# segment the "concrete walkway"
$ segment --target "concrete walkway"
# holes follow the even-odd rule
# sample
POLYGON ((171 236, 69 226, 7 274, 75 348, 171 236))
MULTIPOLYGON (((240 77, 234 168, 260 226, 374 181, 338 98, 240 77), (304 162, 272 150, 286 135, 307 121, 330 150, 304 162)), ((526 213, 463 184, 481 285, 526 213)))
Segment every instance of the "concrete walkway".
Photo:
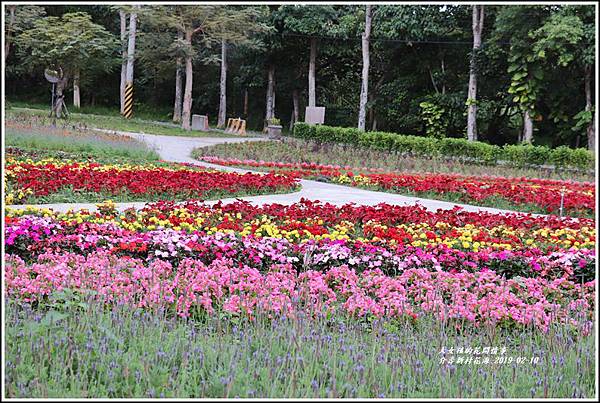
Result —
MULTIPOLYGON (((495 213, 508 213, 512 211, 492 208, 460 204, 442 201, 405 196, 389 193, 372 191, 351 187, 309 180, 301 180, 302 190, 293 193, 220 199, 225 203, 241 199, 256 205, 272 203, 287 205, 298 202, 302 198, 330 203, 338 206, 350 203, 361 205, 375 205, 381 203, 410 206, 418 203, 430 210, 449 209, 459 206, 468 211, 483 211, 495 213)), ((157 135, 107 130, 99 130, 133 137, 146 143, 159 154, 162 160, 183 163, 190 163, 200 166, 233 172, 259 172, 249 170, 217 165, 195 160, 191 157, 191 153, 194 148, 203 147, 226 143, 236 143, 250 141, 264 141, 269 139, 265 137, 186 137, 157 135)), ((46 207, 61 211, 83 208, 92 211, 96 210, 95 203, 61 203, 57 204, 35 205, 39 207, 46 207)), ((131 207, 140 208, 144 206, 146 202, 131 202, 127 203, 117 203, 117 208, 121 211, 131 207)), ((10 208, 25 208, 27 205, 15 205, 10 208)), ((207 201, 208 205, 218 201, 207 201)))

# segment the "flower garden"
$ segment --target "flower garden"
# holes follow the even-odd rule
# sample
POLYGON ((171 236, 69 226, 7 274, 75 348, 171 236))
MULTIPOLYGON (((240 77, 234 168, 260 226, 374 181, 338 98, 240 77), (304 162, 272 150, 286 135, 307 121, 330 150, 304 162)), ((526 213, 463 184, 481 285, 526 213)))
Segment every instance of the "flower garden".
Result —
MULTIPOLYGON (((297 184, 293 177, 275 174, 240 174, 201 170, 183 166, 174 165, 163 167, 150 164, 139 165, 121 164, 105 164, 45 158, 40 160, 20 159, 7 156, 5 180, 7 191, 6 204, 29 203, 43 201, 68 189, 72 193, 86 193, 89 201, 100 201, 110 198, 121 200, 140 200, 145 201, 165 199, 185 200, 190 199, 207 199, 227 194, 236 195, 271 193, 293 190, 297 184)), ((56 197, 49 200, 57 201, 56 197)))
POLYGON ((312 163, 284 163, 269 161, 241 160, 230 158, 226 159, 206 156, 200 159, 206 162, 227 166, 260 168, 301 178, 316 179, 327 179, 334 183, 399 193, 412 194, 419 196, 446 199, 470 204, 497 205, 499 201, 503 201, 518 209, 533 210, 533 212, 558 214, 561 208, 561 193, 563 194, 562 207, 568 215, 594 217, 595 188, 593 183, 542 179, 469 176, 453 174, 403 173, 384 172, 372 168, 367 170, 354 167, 334 165, 323 165, 312 163))
POLYGON ((130 210, 119 213, 110 204, 102 206, 101 212, 56 213, 49 210, 9 211, 6 220, 6 281, 8 293, 28 301, 38 300, 64 288, 90 290, 115 303, 130 303, 142 307, 159 305, 184 318, 204 310, 211 314, 216 308, 237 315, 253 315, 256 308, 279 314, 293 314, 299 305, 313 313, 324 311, 353 316, 419 317, 430 313, 440 320, 469 322, 478 327, 490 322, 501 325, 526 324, 546 331, 554 324, 565 323, 589 332, 594 306, 595 231, 592 220, 566 221, 550 217, 506 216, 449 211, 434 213, 421 209, 383 205, 376 207, 334 206, 306 201, 287 207, 271 205, 256 208, 240 202, 212 207, 190 202, 179 205, 169 202, 152 204, 139 211, 130 210))
POLYGON ((292 163, 201 157, 206 162, 272 171, 240 174, 163 161, 88 157, 12 147, 5 156, 5 203, 98 202, 96 210, 74 208, 64 212, 44 206, 7 207, 4 218, 4 282, 11 326, 7 379, 12 396, 80 396, 80 390, 89 390, 91 396, 283 397, 292 394, 315 397, 420 396, 589 396, 593 386, 592 340, 595 328, 596 290, 596 261, 595 188, 591 183, 541 179, 396 172, 312 163, 292 163), (254 205, 246 201, 205 203, 207 199, 297 191, 303 179, 315 179, 356 187, 421 195, 459 194, 459 201, 476 204, 502 199, 517 207, 536 205, 548 214, 469 212, 460 208, 432 211, 420 206, 330 204, 304 199, 288 205, 270 203, 254 205), (496 364, 473 371, 468 366, 440 359, 437 351, 451 345, 506 345, 551 369, 540 371, 536 365, 496 364), (120 208, 114 201, 147 201, 143 208, 120 208), (560 218, 556 195, 564 191, 563 209, 567 216, 560 218), (45 385, 62 384, 76 375, 77 383, 45 390, 45 385), (46 368, 43 374, 29 375, 24 366, 46 368), (497 376, 489 388, 478 386, 497 376), (271 372, 259 372, 257 361, 271 372), (277 370, 290 376, 276 377, 277 370))

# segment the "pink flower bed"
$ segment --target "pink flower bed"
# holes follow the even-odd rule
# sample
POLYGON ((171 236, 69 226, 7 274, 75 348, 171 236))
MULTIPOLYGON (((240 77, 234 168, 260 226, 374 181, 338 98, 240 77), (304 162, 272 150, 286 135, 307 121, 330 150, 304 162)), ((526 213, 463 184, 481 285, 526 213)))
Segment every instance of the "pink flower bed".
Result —
POLYGON ((292 315, 299 307, 313 313, 328 312, 362 317, 366 315, 415 318, 425 315, 432 315, 440 320, 466 321, 478 326, 488 323, 533 325, 546 332, 552 323, 566 323, 575 326, 588 326, 593 313, 595 293, 594 282, 579 284, 566 279, 522 278, 505 279, 491 271, 453 273, 415 268, 407 269, 397 276, 387 276, 379 269, 370 269, 359 273, 346 265, 335 266, 323 272, 311 270, 298 273, 289 263, 271 264, 268 270, 262 271, 222 256, 207 264, 192 258, 185 258, 176 267, 168 261, 158 259, 147 262, 139 259, 116 257, 107 251, 97 251, 85 256, 69 252, 41 254, 32 265, 15 256, 9 256, 6 262, 5 278, 8 295, 29 301, 38 300, 64 288, 93 291, 110 302, 134 304, 141 307, 165 306, 184 318, 201 310, 212 314, 216 310, 251 316, 259 311, 292 315))

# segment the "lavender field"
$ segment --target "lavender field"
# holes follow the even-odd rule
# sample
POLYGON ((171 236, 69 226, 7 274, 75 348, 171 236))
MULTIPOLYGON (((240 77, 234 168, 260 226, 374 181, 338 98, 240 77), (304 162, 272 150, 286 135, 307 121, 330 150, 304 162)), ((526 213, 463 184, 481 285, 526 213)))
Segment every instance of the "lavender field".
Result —
POLYGON ((424 318, 417 323, 384 320, 360 321, 322 317, 270 318, 260 315, 252 322, 228 318, 225 313, 188 322, 166 317, 165 313, 117 308, 107 310, 96 304, 73 299, 59 302, 67 309, 55 310, 51 305, 42 310, 11 302, 7 303, 6 389, 10 397, 173 397, 272 398, 293 396, 306 398, 365 397, 461 397, 465 398, 556 397, 586 398, 594 395, 594 336, 577 336, 564 329, 553 329, 545 336, 534 330, 517 329, 495 332, 444 329, 435 321, 424 318), (480 347, 482 351, 490 345, 505 347, 504 359, 498 359, 501 349, 495 354, 481 354, 481 361, 489 357, 489 364, 450 364, 449 348, 480 347))

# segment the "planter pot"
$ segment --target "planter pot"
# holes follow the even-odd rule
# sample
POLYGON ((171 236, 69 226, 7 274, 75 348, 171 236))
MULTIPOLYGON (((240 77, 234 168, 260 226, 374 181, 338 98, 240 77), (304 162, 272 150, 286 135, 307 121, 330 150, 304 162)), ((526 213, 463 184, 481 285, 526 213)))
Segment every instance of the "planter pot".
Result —
POLYGON ((270 136, 275 136, 277 137, 281 136, 282 132, 282 126, 280 125, 268 125, 267 130, 267 134, 270 136))

